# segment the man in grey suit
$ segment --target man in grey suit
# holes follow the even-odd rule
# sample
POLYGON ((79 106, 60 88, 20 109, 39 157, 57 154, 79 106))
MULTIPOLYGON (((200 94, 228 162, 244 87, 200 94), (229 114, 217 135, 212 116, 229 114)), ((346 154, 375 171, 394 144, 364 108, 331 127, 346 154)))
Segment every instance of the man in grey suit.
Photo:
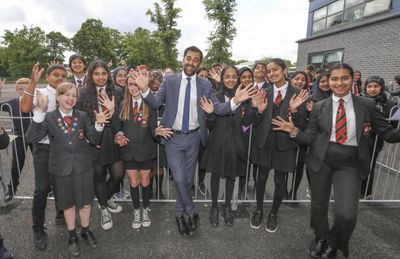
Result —
POLYGON ((182 63, 183 69, 182 73, 167 76, 160 87, 160 90, 155 94, 151 93, 148 87, 148 80, 143 80, 137 77, 136 83, 142 91, 142 96, 152 108, 158 108, 160 105, 165 104, 165 111, 161 123, 162 126, 170 129, 173 133, 172 137, 164 141, 166 149, 167 160, 173 174, 177 190, 176 209, 176 220, 179 232, 183 237, 192 236, 197 232, 197 223, 199 218, 192 200, 191 189, 196 168, 199 146, 201 143, 205 147, 207 139, 206 114, 201 108, 201 102, 210 101, 214 104, 214 112, 218 115, 224 115, 235 111, 241 102, 250 98, 257 90, 251 86, 244 88, 240 88, 230 102, 220 103, 213 93, 210 81, 197 77, 196 72, 202 61, 203 55, 200 49, 194 46, 185 49, 182 63), (188 216, 187 223, 184 215, 188 216))

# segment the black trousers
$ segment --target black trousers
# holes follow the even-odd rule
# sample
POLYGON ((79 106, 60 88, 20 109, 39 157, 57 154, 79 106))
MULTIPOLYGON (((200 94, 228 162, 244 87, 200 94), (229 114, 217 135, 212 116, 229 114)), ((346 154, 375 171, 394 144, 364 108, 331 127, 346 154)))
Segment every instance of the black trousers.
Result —
POLYGON ((43 229, 44 225, 45 217, 45 210, 47 202, 47 196, 51 189, 51 177, 48 170, 49 164, 50 144, 34 144, 33 149, 34 178, 35 184, 32 207, 32 215, 33 227, 34 231, 38 230, 43 229))
MULTIPOLYGON (((275 169, 274 172, 274 182, 275 188, 274 192, 273 203, 271 213, 277 215, 279 208, 281 205, 284 197, 286 193, 286 178, 287 172, 280 171, 275 169)), ((262 212, 263 208, 264 194, 265 194, 266 184, 270 169, 259 165, 259 171, 257 180, 256 185, 256 190, 257 210, 262 212)))
POLYGON ((311 204, 311 228, 313 228, 317 237, 322 238, 326 238, 331 246, 341 250, 346 257, 348 256, 348 248, 350 238, 356 225, 361 180, 358 169, 358 152, 357 147, 346 146, 333 143, 330 143, 321 169, 317 172, 310 171, 310 177, 312 189, 311 204), (328 212, 329 202, 332 184, 334 189, 334 221, 333 226, 329 229, 328 212))
POLYGON ((32 145, 24 144, 23 138, 20 136, 16 138, 12 144, 12 154, 13 154, 11 170, 11 181, 9 185, 9 186, 13 188, 14 193, 16 191, 19 184, 20 175, 24 166, 26 154, 28 151, 28 145, 32 152, 32 145))

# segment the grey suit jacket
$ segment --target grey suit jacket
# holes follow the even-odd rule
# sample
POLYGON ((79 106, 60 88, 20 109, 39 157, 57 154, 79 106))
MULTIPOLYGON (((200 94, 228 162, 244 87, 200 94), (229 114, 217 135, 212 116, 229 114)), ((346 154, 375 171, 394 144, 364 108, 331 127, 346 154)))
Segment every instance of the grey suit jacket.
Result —
POLYGON ((95 159, 95 154, 89 142, 94 145, 99 144, 102 137, 102 133, 95 130, 92 122, 86 112, 74 110, 72 119, 73 123, 77 123, 73 126, 74 130, 69 134, 64 132, 64 126, 62 117, 58 109, 54 110, 54 111, 47 113, 44 121, 40 123, 32 122, 26 134, 25 138, 27 143, 37 143, 47 135, 49 136, 50 144, 49 173, 60 176, 70 175, 72 173, 83 173, 93 167, 93 162, 95 159))
MULTIPOLYGON (((165 103, 165 110, 161 122, 164 127, 172 128, 176 117, 178 107, 179 93, 182 78, 182 74, 180 73, 166 77, 161 85, 159 90, 155 95, 150 91, 149 95, 145 99, 149 106, 155 109, 165 103)), ((225 115, 232 112, 230 102, 221 103, 214 95, 210 82, 196 75, 197 97, 197 104, 198 118, 200 127, 201 141, 203 146, 206 146, 207 137, 206 114, 200 107, 200 97, 205 96, 213 102, 214 106, 214 110, 217 115, 225 115)))
MULTIPOLYGON (((376 105, 373 99, 352 95, 353 102, 356 120, 356 134, 358 146, 358 162, 361 179, 365 179, 368 175, 370 170, 371 153, 370 155, 368 141, 372 130, 379 135, 385 140, 392 143, 400 141, 400 130, 395 128, 385 119, 384 115, 375 108, 376 105)), ((332 97, 331 97, 316 103, 311 113, 309 121, 304 131, 299 131, 297 135, 294 139, 301 144, 309 144, 309 149, 306 160, 307 167, 314 172, 318 172, 321 167, 329 145, 332 128, 332 112, 333 106, 332 101, 332 97)))

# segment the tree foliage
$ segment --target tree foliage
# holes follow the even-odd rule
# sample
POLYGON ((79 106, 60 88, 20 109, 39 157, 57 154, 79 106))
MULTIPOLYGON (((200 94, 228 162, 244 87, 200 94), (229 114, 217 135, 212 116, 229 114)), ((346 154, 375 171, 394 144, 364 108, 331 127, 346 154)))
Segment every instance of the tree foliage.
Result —
POLYGON ((73 50, 78 52, 89 60, 93 60, 99 58, 105 60, 115 60, 117 55, 114 48, 115 44, 113 37, 121 36, 119 32, 103 26, 102 20, 92 19, 87 19, 81 26, 80 28, 72 38, 73 50))
POLYGON ((140 27, 135 30, 134 34, 128 32, 123 38, 121 43, 122 47, 122 56, 127 63, 129 67, 135 67, 141 64, 146 64, 150 66, 150 68, 159 68, 159 60, 157 54, 158 53, 157 48, 158 48, 156 40, 152 36, 151 32, 148 30, 140 27))
POLYGON ((214 22, 214 30, 208 38, 208 42, 209 46, 205 58, 205 65, 211 65, 215 63, 232 63, 231 56, 232 58, 232 54, 230 50, 231 46, 233 40, 236 35, 236 28, 234 27, 234 23, 235 19, 233 17, 236 10, 235 8, 237 4, 235 0, 202 0, 209 21, 214 22))
POLYGON ((176 19, 180 17, 179 14, 182 10, 179 8, 175 8, 174 5, 176 0, 161 0, 163 7, 161 7, 159 3, 154 3, 154 10, 149 10, 145 13, 150 17, 150 21, 156 25, 157 27, 156 31, 154 31, 154 36, 156 40, 159 47, 157 50, 157 55, 159 58, 159 68, 165 68, 170 67, 174 69, 179 66, 177 59, 178 51, 176 46, 178 41, 181 36, 181 30, 177 28, 177 24, 176 19))
POLYGON ((52 31, 46 35, 46 43, 48 51, 48 55, 51 60, 56 60, 60 62, 63 62, 65 58, 64 52, 70 50, 71 48, 71 40, 63 35, 59 32, 56 32, 52 31))

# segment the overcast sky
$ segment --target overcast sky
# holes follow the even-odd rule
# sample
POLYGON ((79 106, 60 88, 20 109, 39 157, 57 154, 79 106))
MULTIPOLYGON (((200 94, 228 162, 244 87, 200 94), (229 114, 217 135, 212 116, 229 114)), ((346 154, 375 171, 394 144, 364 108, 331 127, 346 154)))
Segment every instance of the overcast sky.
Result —
MULTIPOLYGON (((0 0, 0 36, 4 35, 4 30, 13 30, 24 25, 41 27, 45 32, 58 31, 71 38, 87 18, 94 18, 102 20, 104 26, 110 27, 123 32, 133 31, 139 26, 153 31, 156 27, 150 23, 149 17, 145 15, 147 9, 153 8, 154 0, 26 0, 0 0)), ((255 60, 265 56, 286 58, 295 62, 297 58, 297 47, 296 40, 304 38, 306 34, 308 0, 237 0, 236 12, 234 16, 237 33, 232 45, 233 59, 240 59, 255 60)), ((207 38, 214 25, 207 21, 205 12, 201 0, 176 0, 176 6, 182 9, 181 16, 177 21, 182 34, 178 44, 178 49, 181 56, 185 47, 195 45, 205 51, 207 47, 207 38)))

